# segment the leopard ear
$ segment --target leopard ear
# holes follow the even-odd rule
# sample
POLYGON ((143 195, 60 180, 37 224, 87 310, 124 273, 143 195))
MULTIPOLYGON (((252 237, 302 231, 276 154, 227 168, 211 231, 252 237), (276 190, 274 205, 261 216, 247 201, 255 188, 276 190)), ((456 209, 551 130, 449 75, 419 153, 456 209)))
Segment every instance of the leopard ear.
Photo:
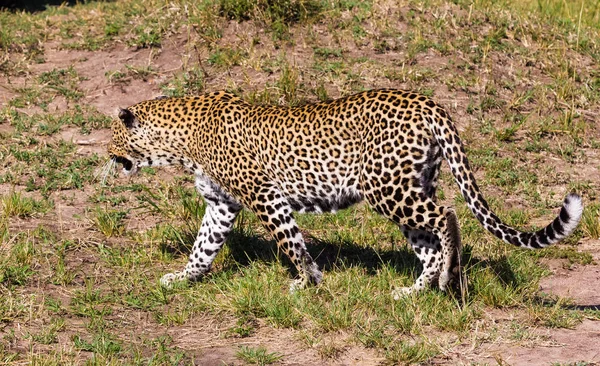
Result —
POLYGON ((120 109, 119 112, 118 116, 128 129, 134 127, 135 117, 133 113, 130 110, 126 109, 120 109))

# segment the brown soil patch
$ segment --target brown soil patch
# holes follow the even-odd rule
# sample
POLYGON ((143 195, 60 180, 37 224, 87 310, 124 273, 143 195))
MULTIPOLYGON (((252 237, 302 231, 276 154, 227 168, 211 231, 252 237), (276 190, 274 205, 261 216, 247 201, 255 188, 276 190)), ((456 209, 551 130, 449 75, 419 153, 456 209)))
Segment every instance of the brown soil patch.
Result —
POLYGON ((584 361, 590 364, 596 364, 600 362, 600 351, 597 346, 600 342, 600 327, 597 321, 585 320, 574 329, 537 330, 535 333, 547 339, 546 345, 526 346, 515 344, 501 344, 483 345, 480 352, 476 358, 478 362, 484 362, 513 365, 531 365, 538 366, 559 363, 572 363, 584 361))

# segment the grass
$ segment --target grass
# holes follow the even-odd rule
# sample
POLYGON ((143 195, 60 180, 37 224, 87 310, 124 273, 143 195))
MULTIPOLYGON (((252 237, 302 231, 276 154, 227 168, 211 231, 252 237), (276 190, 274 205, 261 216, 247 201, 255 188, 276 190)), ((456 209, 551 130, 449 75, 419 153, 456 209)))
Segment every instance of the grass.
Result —
POLYGON ((585 208, 582 219, 582 229, 588 237, 596 239, 600 238, 600 206, 596 204, 594 205, 590 205, 585 208))
POLYGON ((221 14, 227 18, 234 19, 239 21, 252 20, 265 24, 271 31, 274 39, 279 40, 285 40, 290 38, 289 29, 289 25, 299 22, 304 21, 319 14, 324 4, 318 1, 312 0, 287 0, 274 2, 266 0, 253 1, 245 0, 221 0, 217 2, 221 14))
POLYGON ((243 346, 236 352, 236 357, 250 364, 261 365, 266 365, 271 364, 279 360, 282 356, 274 352, 273 353, 269 353, 266 348, 262 347, 254 348, 243 346))
POLYGON ((258 1, 228 0, 171 2, 130 0, 51 6, 40 12, 0 11, 0 72, 3 76, 0 131, 0 363, 88 364, 201 364, 207 355, 227 348, 226 361, 265 364, 290 361, 296 355, 280 344, 298 343, 297 353, 323 363, 341 362, 357 349, 379 362, 393 364, 454 362, 459 343, 476 352, 507 340, 543 344, 535 329, 575 328, 583 319, 600 319, 597 309, 580 310, 574 300, 541 293, 540 281, 549 274, 543 260, 552 258, 568 269, 598 265, 577 243, 597 240, 600 234, 597 169, 598 129, 596 122, 600 100, 600 75, 594 67, 600 59, 597 1, 528 1, 410 1, 393 8, 372 1, 258 1), (409 87, 439 100, 454 116, 479 184, 493 209, 508 223, 524 229, 539 228, 555 215, 567 188, 583 194, 586 207, 580 228, 569 242, 540 251, 522 251, 500 243, 473 218, 446 170, 441 175, 440 201, 457 208, 465 250, 463 261, 469 282, 464 298, 434 290, 393 302, 391 289, 412 284, 421 269, 399 230, 363 204, 334 214, 296 216, 311 253, 325 273, 322 285, 291 294, 287 291, 295 272, 251 212, 244 211, 210 272, 201 282, 164 289, 158 283, 161 275, 184 267, 204 212, 204 203, 193 188, 193 179, 176 170, 145 169, 132 180, 113 177, 102 187, 93 178, 105 161, 92 146, 64 139, 65 132, 76 131, 93 139, 111 125, 110 107, 97 105, 108 96, 135 95, 140 86, 168 96, 192 95, 224 88, 254 103, 293 105, 332 98, 375 87, 409 87), (89 71, 88 57, 103 58, 115 51, 129 55, 101 71, 89 71), (55 48, 78 59, 57 66, 52 58, 55 48), (90 93, 86 88, 97 81, 106 88, 90 93))
POLYGON ((93 215, 92 221, 98 230, 107 237, 120 236, 124 233, 125 229, 125 225, 124 220, 128 212, 116 210, 108 210, 104 208, 97 207, 93 215))
POLYGON ((5 217, 17 217, 21 218, 30 217, 36 214, 43 214, 51 208, 51 202, 47 201, 39 201, 29 197, 25 197, 19 192, 12 192, 5 196, 0 196, 0 206, 5 217))

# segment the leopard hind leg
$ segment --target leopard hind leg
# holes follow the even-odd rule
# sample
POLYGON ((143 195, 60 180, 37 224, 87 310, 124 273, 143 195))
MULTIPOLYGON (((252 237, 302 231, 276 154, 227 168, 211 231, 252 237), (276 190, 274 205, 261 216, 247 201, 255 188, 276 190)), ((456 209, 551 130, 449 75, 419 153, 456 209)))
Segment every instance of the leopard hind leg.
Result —
POLYGON ((423 289, 430 283, 440 276, 440 272, 443 262, 441 256, 442 249, 439 238, 432 233, 424 230, 411 230, 404 226, 400 226, 402 231, 420 262, 423 268, 422 272, 413 285, 409 287, 398 287, 393 290, 392 294, 395 300, 397 300, 414 292, 417 292, 423 289))

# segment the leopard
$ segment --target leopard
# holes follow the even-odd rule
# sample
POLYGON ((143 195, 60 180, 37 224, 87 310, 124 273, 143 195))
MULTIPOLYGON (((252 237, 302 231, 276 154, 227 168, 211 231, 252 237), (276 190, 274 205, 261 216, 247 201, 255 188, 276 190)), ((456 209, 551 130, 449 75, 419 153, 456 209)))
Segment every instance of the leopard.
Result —
POLYGON ((195 176, 195 186, 205 203, 205 213, 184 269, 163 275, 159 282, 168 288, 178 281, 198 281, 211 270, 212 263, 234 226, 235 219, 243 208, 254 213, 264 228, 276 242, 279 253, 287 255, 298 273, 289 285, 291 292, 320 283, 324 275, 308 251, 304 237, 295 220, 294 213, 312 212, 316 213, 335 212, 364 201, 376 212, 395 223, 404 235, 423 269, 411 286, 393 288, 392 295, 397 299, 436 285, 442 292, 462 277, 462 245, 457 215, 453 208, 439 203, 436 196, 442 161, 446 161, 468 208, 485 229, 501 240, 520 248, 539 249, 558 242, 572 234, 581 219, 583 207, 581 196, 573 192, 567 195, 558 214, 550 224, 536 231, 520 231, 504 223, 492 210, 480 191, 456 127, 447 111, 429 97, 412 91, 393 89, 372 89, 332 100, 296 106, 261 105, 249 103, 229 92, 219 91, 193 96, 160 98, 143 101, 127 108, 120 108, 111 125, 112 137, 107 149, 110 161, 121 164, 123 175, 132 176, 142 167, 179 166, 195 176))

